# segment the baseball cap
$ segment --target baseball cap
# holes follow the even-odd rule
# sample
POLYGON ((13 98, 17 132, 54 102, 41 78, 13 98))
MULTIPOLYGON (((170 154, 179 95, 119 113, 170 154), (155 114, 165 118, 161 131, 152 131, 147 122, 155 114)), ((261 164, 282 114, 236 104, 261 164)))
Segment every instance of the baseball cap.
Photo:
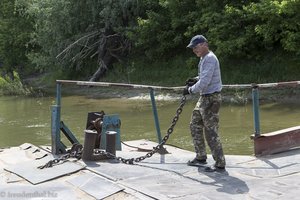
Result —
POLYGON ((197 44, 205 42, 207 42, 207 39, 202 35, 197 35, 193 37, 187 47, 188 48, 194 48, 197 44))

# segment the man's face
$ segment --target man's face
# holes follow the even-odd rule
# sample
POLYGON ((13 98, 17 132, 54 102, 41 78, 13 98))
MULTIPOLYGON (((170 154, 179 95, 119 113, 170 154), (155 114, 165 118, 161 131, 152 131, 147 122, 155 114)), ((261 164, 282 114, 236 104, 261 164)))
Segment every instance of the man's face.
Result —
POLYGON ((193 52, 198 56, 196 57, 201 57, 205 54, 206 50, 207 46, 206 48, 205 42, 197 44, 193 49, 192 48, 193 52))

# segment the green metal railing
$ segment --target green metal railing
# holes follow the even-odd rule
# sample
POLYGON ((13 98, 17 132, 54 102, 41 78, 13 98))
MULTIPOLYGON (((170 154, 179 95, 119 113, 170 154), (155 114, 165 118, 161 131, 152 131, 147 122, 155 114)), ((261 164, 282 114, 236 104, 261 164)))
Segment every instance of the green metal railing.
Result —
MULTIPOLYGON (((160 143, 162 140, 158 116, 155 99, 155 95, 154 90, 178 91, 182 91, 185 86, 175 87, 166 87, 146 85, 130 84, 119 83, 97 82, 78 81, 66 80, 56 80, 56 105, 53 105, 51 109, 52 110, 51 125, 52 147, 52 153, 57 154, 65 152, 66 147, 61 141, 60 132, 62 127, 65 130, 64 133, 67 137, 72 143, 78 142, 74 135, 68 129, 64 124, 61 124, 61 90, 62 84, 68 84, 82 86, 89 86, 112 87, 123 87, 137 89, 149 89, 151 99, 152 107, 154 118, 158 141, 160 143)), ((270 83, 262 84, 250 84, 228 85, 223 85, 223 88, 232 89, 252 89, 253 116, 254 118, 254 132, 255 137, 260 137, 260 129, 259 106, 259 88, 267 88, 287 86, 293 86, 300 85, 300 81, 293 81, 291 82, 270 83)))
MULTIPOLYGON (((157 135, 158 143, 161 143, 162 139, 159 122, 155 99, 155 95, 154 90, 158 90, 179 91, 185 87, 165 87, 146 85, 128 84, 118 83, 96 82, 75 81, 67 80, 56 80, 56 105, 52 106, 51 130, 52 142, 52 153, 55 154, 65 153, 66 146, 61 142, 60 132, 62 127, 61 116, 61 90, 62 84, 69 84, 81 86, 89 86, 112 87, 124 87, 138 89, 149 89, 150 96, 151 100, 154 119, 157 135)), ((78 142, 74 135, 73 135, 71 131, 63 131, 67 138, 73 143, 78 142)), ((64 130, 68 130, 68 128, 64 128, 64 130)))

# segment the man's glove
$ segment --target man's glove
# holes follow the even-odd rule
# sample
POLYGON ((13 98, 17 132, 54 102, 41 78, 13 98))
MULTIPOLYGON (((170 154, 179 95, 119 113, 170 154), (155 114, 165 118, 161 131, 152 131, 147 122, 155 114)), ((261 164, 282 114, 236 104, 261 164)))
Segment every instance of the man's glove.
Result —
POLYGON ((186 86, 183 91, 183 94, 184 96, 190 94, 188 88, 189 90, 189 86, 186 86))
POLYGON ((192 86, 197 83, 198 79, 199 81, 198 77, 193 77, 195 78, 190 78, 186 80, 186 85, 191 87, 192 86))

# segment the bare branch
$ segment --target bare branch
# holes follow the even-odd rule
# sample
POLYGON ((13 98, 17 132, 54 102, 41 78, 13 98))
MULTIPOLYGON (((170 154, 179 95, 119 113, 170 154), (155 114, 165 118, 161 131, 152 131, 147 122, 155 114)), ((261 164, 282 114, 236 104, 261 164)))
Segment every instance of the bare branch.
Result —
POLYGON ((81 41, 87 38, 88 38, 88 39, 97 35, 99 35, 99 32, 98 31, 94 31, 94 32, 88 34, 80 38, 73 43, 71 44, 60 53, 55 57, 58 58, 63 54, 68 51, 81 41))

